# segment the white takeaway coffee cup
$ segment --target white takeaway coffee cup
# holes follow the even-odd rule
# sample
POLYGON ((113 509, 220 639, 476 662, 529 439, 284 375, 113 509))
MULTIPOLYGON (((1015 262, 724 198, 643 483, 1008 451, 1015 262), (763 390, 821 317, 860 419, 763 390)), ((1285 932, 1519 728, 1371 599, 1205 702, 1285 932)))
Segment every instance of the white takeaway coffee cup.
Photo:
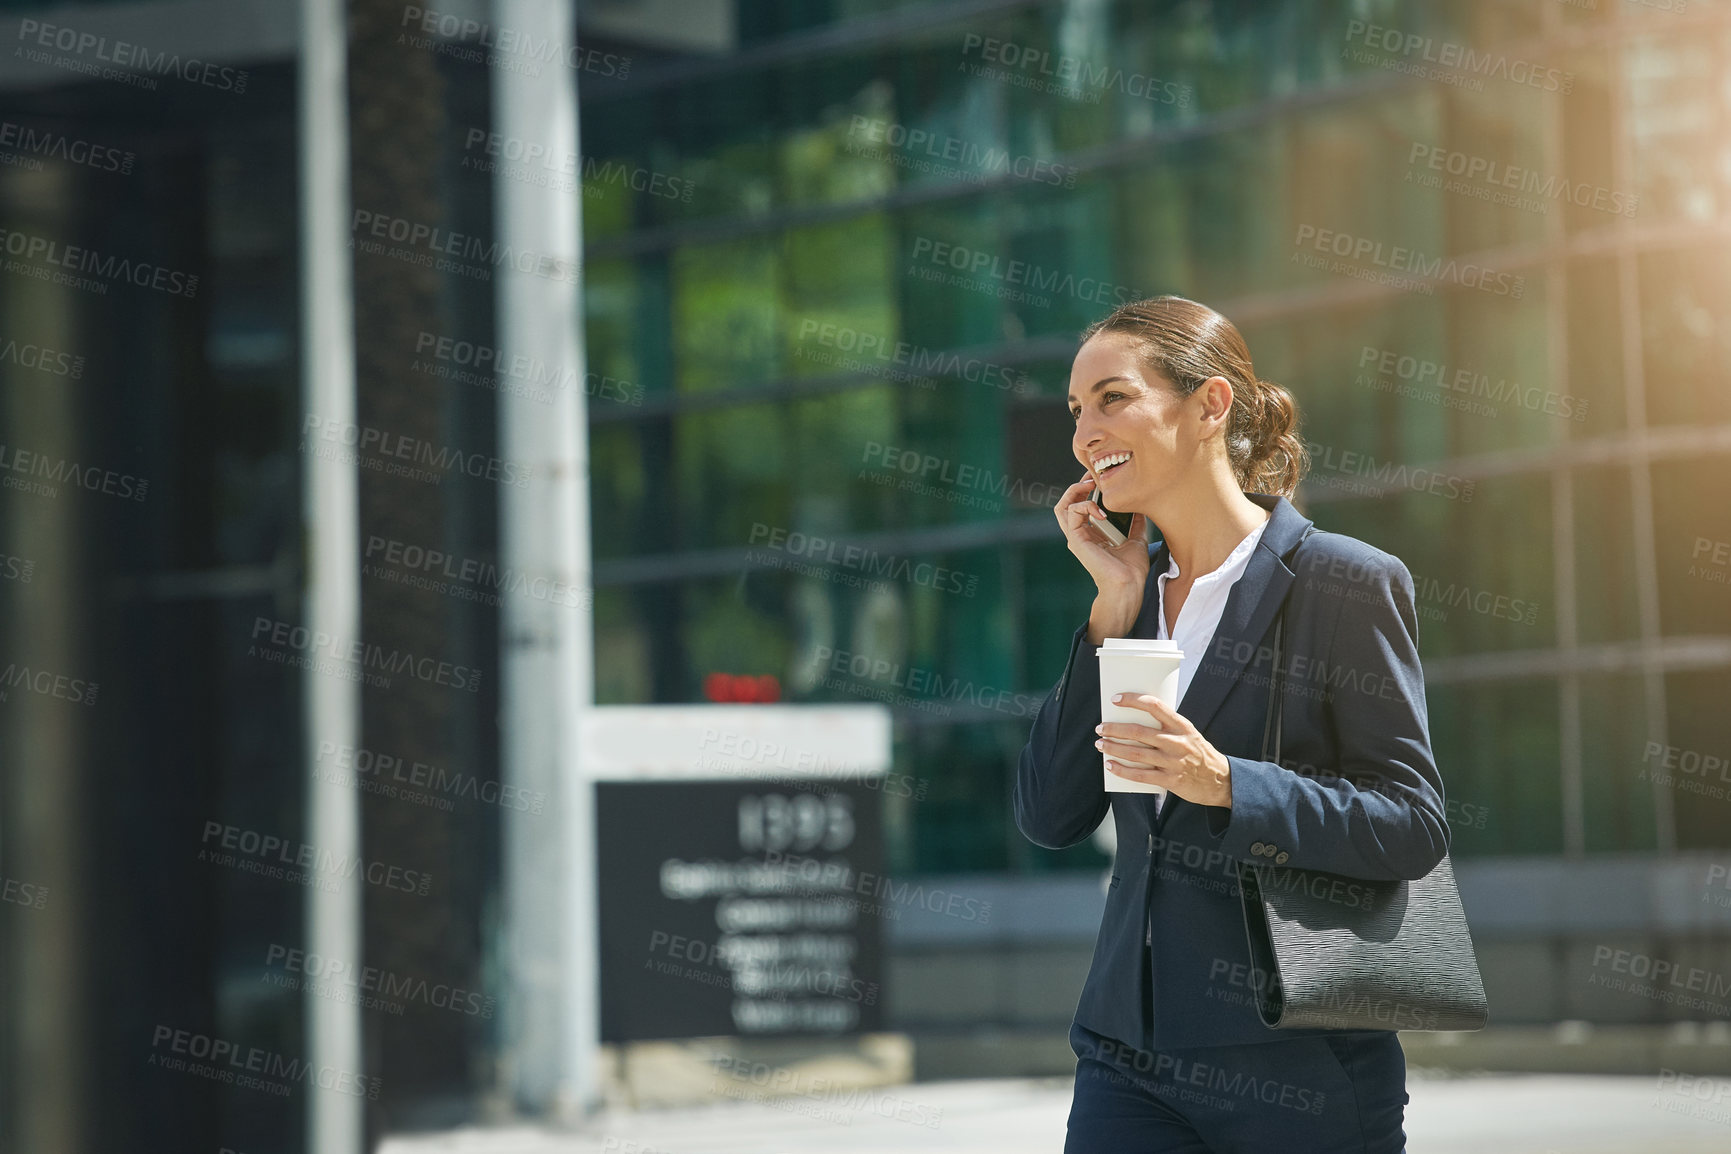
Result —
MULTIPOLYGON (((1105 638, 1096 653, 1099 663, 1102 721, 1156 726, 1156 720, 1145 710, 1113 704, 1113 698, 1120 693, 1152 694, 1176 709, 1178 679, 1183 653, 1175 641, 1132 638, 1105 638)), ((1103 754, 1102 765, 1105 791, 1159 794, 1167 792, 1163 787, 1132 780, 1105 769, 1103 754)))

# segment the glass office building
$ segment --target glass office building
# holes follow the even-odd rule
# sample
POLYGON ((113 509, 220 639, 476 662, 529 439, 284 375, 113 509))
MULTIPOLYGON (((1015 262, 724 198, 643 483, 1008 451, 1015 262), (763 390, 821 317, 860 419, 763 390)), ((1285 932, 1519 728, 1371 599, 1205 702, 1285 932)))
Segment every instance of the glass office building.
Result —
POLYGON ((1731 805, 1690 800, 1726 749, 1731 617, 1724 542, 1731 533, 1724 225, 1731 167, 1725 70, 1731 25, 1717 6, 1604 3, 1345 3, 1272 9, 1193 4, 741 5, 733 40, 583 91, 584 149, 646 187, 632 197, 603 186, 584 200, 591 364, 642 386, 643 404, 596 414, 593 430, 598 689, 602 701, 700 701, 714 673, 773 676, 792 701, 887 699, 898 709, 898 768, 922 783, 923 797, 889 799, 894 867, 904 872, 1039 871, 1097 864, 1092 846, 1052 855, 1023 841, 1010 816, 1012 763, 1091 597, 1048 508, 1077 477, 1062 400, 1077 331, 1121 301, 1172 292, 1213 304, 1244 331, 1261 373, 1297 394, 1313 465, 1295 503, 1323 527, 1359 536, 1400 557, 1414 574, 1434 742, 1448 785, 1458 856, 1720 848, 1731 834, 1731 805))

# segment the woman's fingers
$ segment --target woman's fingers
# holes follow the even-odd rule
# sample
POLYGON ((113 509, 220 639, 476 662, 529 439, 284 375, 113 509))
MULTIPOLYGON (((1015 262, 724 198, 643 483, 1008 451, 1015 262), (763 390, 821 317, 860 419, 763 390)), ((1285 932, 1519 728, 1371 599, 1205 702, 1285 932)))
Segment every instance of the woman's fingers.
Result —
POLYGON ((1081 501, 1090 499, 1093 487, 1095 483, 1091 477, 1085 477, 1068 487, 1061 496, 1056 506, 1061 519, 1070 511, 1071 507, 1081 501))
MULTIPOLYGON (((1094 523, 1105 519, 1103 512, 1093 498, 1096 483, 1090 476, 1086 476, 1066 490, 1057 503, 1056 508, 1061 523, 1068 533, 1078 533, 1094 523)), ((1103 536, 1098 540, 1105 541, 1103 536)))
POLYGON ((1108 738, 1098 738, 1095 746, 1108 758, 1143 768, 1170 767, 1181 760, 1183 752, 1171 746, 1147 745, 1108 738))
POLYGON ((1135 532, 1122 546, 1112 547, 1097 526, 1104 523, 1099 507, 1089 498, 1096 484, 1091 476, 1085 476, 1068 488, 1056 504, 1055 513, 1069 548, 1111 604, 1121 610, 1125 628, 1134 621, 1146 588, 1149 562, 1145 544, 1135 532))
POLYGON ((1161 738, 1169 736, 1157 726, 1118 722, 1107 722, 1097 726, 1095 731, 1097 735, 1128 743, 1152 748, 1161 738))
POLYGON ((1180 734, 1194 732, 1194 726, 1171 705, 1151 694, 1132 694, 1115 695, 1114 705, 1146 711, 1151 717, 1154 728, 1180 734))
POLYGON ((1164 786, 1170 788, 1170 775, 1164 770, 1154 767, 1144 767, 1108 759, 1105 764, 1110 771, 1129 780, 1164 786))
POLYGON ((1147 709, 1157 726, 1174 735, 1187 737, 1200 735, 1194 724, 1180 713, 1172 704, 1152 695, 1146 695, 1148 702, 1147 709))
POLYGON ((1058 518, 1067 535, 1076 540, 1094 517, 1094 512, 1098 507, 1091 498, 1095 482, 1086 477, 1068 488, 1059 500, 1057 507, 1058 518))
POLYGON ((1098 738, 1094 746, 1110 759, 1139 766, 1144 764, 1144 760, 1151 751, 1149 747, 1127 743, 1107 738, 1098 738))

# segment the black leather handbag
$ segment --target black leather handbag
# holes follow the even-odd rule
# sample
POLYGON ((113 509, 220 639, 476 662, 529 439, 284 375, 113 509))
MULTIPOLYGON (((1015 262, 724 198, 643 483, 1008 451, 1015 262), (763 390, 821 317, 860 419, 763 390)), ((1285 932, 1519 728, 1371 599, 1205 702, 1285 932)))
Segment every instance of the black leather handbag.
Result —
MULTIPOLYGON (((1282 866, 1238 863, 1242 900, 1253 968, 1265 976, 1254 983, 1260 1019, 1269 1027, 1438 1031, 1471 1031, 1483 1028, 1488 1018, 1486 999, 1450 860, 1446 853, 1437 866, 1422 880, 1368 880, 1282 866)), ((1280 746, 1281 692, 1278 680, 1284 608, 1275 623, 1270 701, 1261 759, 1278 762, 1280 746)))

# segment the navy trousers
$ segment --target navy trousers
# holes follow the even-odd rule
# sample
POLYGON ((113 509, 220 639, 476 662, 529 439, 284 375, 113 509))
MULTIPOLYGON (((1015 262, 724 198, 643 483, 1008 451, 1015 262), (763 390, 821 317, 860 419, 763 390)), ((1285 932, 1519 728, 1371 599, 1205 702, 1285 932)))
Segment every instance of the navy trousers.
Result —
POLYGON ((1397 1035, 1391 1031, 1350 1031, 1248 1044, 1154 1052, 1142 1051, 1073 1023, 1069 1040, 1079 1059, 1064 1154, 1374 1154, 1404 1154, 1405 1060, 1397 1035))

